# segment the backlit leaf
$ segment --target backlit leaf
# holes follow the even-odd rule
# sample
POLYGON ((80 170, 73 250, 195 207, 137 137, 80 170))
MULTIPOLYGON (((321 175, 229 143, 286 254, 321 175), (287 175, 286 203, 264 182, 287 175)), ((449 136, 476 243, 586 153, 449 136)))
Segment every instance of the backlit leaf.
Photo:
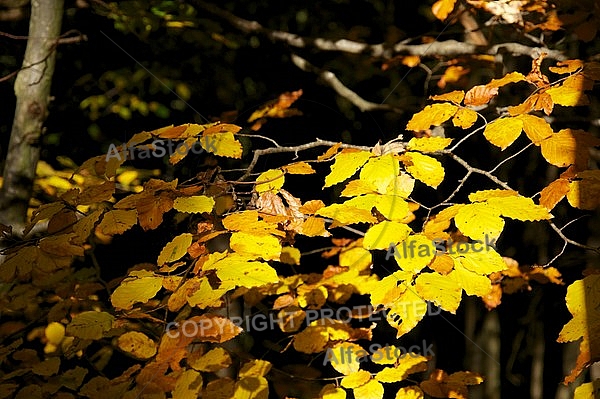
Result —
POLYGON ((415 152, 407 152, 400 157, 400 159, 404 164, 407 171, 409 173, 416 179, 421 181, 431 187, 436 188, 443 181, 445 173, 443 166, 437 159, 415 152))
POLYGON ((344 149, 335 157, 335 161, 331 166, 331 173, 326 176, 324 187, 329 187, 345 180, 352 176, 359 168, 363 166, 368 159, 372 156, 371 152, 348 149, 344 149))
POLYGON ((513 83, 525 80, 525 76, 518 72, 512 72, 499 79, 494 79, 489 82, 486 86, 492 88, 498 88, 510 83, 513 83))
POLYGON ((207 151, 219 156, 235 158, 239 159, 242 155, 242 144, 234 138, 234 134, 241 130, 241 127, 230 124, 218 124, 220 125, 212 126, 204 131, 200 140, 201 146, 207 151))
POLYGON ((553 165, 560 167, 565 167, 571 165, 575 165, 577 169, 582 170, 587 168, 589 156, 589 146, 600 146, 600 140, 588 133, 581 130, 563 129, 541 142, 541 152, 545 159, 553 165))
POLYGON ((415 137, 410 140, 407 145, 407 149, 413 151, 417 151, 421 152, 428 153, 439 151, 446 148, 453 140, 449 138, 435 137, 427 137, 417 138, 415 137))
POLYGON ((188 359, 188 364, 194 369, 198 371, 209 372, 214 372, 230 366, 232 362, 231 358, 226 350, 220 347, 216 347, 199 357, 195 358, 188 359))
POLYGON ((476 112, 470 109, 461 107, 457 111, 453 118, 453 122, 454 126, 459 127, 463 129, 468 129, 477 121, 478 115, 476 112))
POLYGON ((135 331, 130 331, 118 337, 117 342, 119 349, 137 359, 144 360, 151 358, 157 353, 157 348, 156 343, 143 333, 135 331))
POLYGON ((161 266, 169 262, 173 262, 183 257, 187 252, 187 250, 191 244, 193 236, 189 233, 184 233, 176 237, 163 248, 160 253, 157 260, 157 264, 161 266))
POLYGON ((426 130, 430 128, 430 126, 439 126, 453 116, 459 108, 457 106, 449 103, 436 103, 427 106, 421 111, 413 115, 413 116, 406 126, 407 130, 418 131, 426 130))
POLYGON ((493 238, 498 238, 504 227, 504 221, 500 216, 500 210, 485 203, 476 203, 463 206, 457 213, 454 219, 457 227, 464 234, 472 239, 481 241, 486 239, 486 237, 493 238))
POLYGON ((523 129, 528 137, 535 145, 539 145, 544 140, 552 136, 553 132, 551 127, 548 122, 541 118, 533 115, 526 114, 517 116, 517 118, 523 122, 523 129))
POLYGON ((285 181, 284 176, 284 172, 279 169, 272 169, 267 171, 260 174, 256 180, 256 191, 260 194, 269 191, 276 193, 281 189, 285 181))
POLYGON ((519 119, 511 117, 505 117, 494 120, 487 125, 484 131, 485 138, 491 143, 499 147, 503 150, 512 144, 519 136, 523 128, 523 121, 519 119))
POLYGON ((600 206, 600 171, 596 170, 587 170, 577 174, 578 179, 568 183, 568 189, 567 198, 571 206, 579 209, 594 210, 600 206))
POLYGON ((459 262, 455 264, 454 269, 448 276, 448 277, 456 282, 464 291, 468 295, 473 295, 481 297, 489 294, 492 289, 492 285, 490 279, 482 275, 470 271, 463 267, 461 263, 459 262))
POLYGON ((550 95, 554 103, 565 106, 572 106, 589 105, 589 97, 583 92, 586 90, 591 90, 593 87, 593 81, 581 74, 577 74, 569 77, 563 82, 561 86, 549 88, 546 93, 550 95))
POLYGON ((399 160, 391 154, 387 154, 382 156, 369 159, 366 164, 362 168, 360 174, 360 180, 365 181, 376 189, 376 191, 383 194, 389 185, 399 174, 399 160))
POLYGON ((303 174, 301 175, 309 174, 313 174, 317 172, 311 167, 311 165, 305 162, 297 162, 289 165, 283 166, 282 168, 286 173, 293 174, 303 174))
MULTIPOLYGON (((566 179, 559 178, 552 182, 541 191, 540 198, 540 205, 545 207, 550 211, 563 199, 570 189, 570 182, 566 179)), ((578 194, 576 197, 577 199, 581 198, 578 194)), ((598 192, 600 194, 600 184, 598 192)), ((598 198, 597 194, 595 197, 598 198)))
POLYGON ((372 380, 361 386, 354 389, 353 390, 355 398, 368 399, 383 399, 384 389, 381 383, 375 380, 372 380))
POLYGON ((395 399, 423 399, 424 397, 423 391, 417 386, 410 386, 408 387, 403 387, 398 390, 396 394, 395 399))
POLYGON ((508 269, 508 267, 506 263, 500 255, 495 251, 492 240, 485 240, 477 245, 477 247, 480 251, 471 250, 460 253, 458 252, 449 255, 454 260, 455 268, 458 264, 468 270, 481 275, 486 275, 508 269))
POLYGON ((446 277, 433 272, 434 273, 423 273, 418 276, 415 281, 415 287, 418 295, 425 300, 431 301, 441 308, 451 313, 455 314, 461 300, 462 288, 454 281, 446 277))
POLYGON ((214 206, 215 201, 212 197, 202 196, 194 196, 190 197, 179 197, 174 200, 173 208, 181 212, 192 213, 198 213, 211 212, 214 206))
POLYGON ((416 273, 429 264, 435 255, 436 249, 431 240, 421 234, 415 234, 404 240, 401 244, 397 245, 394 252, 394 256, 399 266, 402 270, 408 271, 416 273))
POLYGON ((342 387, 350 389, 358 387, 365 384, 371 379, 371 375, 368 371, 364 370, 358 370, 358 371, 350 374, 341 379, 341 383, 340 383, 342 387))
POLYGON ((432 12, 436 18, 442 21, 445 20, 455 7, 456 0, 437 0, 432 6, 432 12))
POLYGON ((383 249, 387 250, 391 245, 396 245, 404 240, 409 236, 411 229, 405 224, 393 221, 383 221, 369 228, 369 229, 365 234, 363 242, 363 247, 370 250, 373 249, 383 249))
POLYGON ((457 105, 461 103, 463 100, 465 95, 464 91, 460 90, 456 90, 448 93, 446 93, 439 95, 430 96, 429 98, 436 101, 449 101, 457 105))
POLYGON ((162 277, 157 277, 149 272, 138 273, 139 277, 135 277, 135 271, 129 274, 134 276, 126 278, 115 290, 111 296, 111 302, 114 307, 118 309, 131 309, 134 303, 139 302, 145 303, 151 298, 155 296, 158 291, 162 288, 162 277))
POLYGON ((121 234, 131 228, 137 221, 137 214, 135 210, 120 210, 112 210, 105 213, 100 224, 99 223, 98 228, 103 234, 110 235, 121 234))
POLYGON ((175 388, 172 392, 172 399, 185 399, 197 397, 200 393, 202 389, 203 383, 202 375, 198 371, 188 369, 183 372, 179 377, 175 385, 175 388))
POLYGON ((281 244, 277 238, 271 235, 264 234, 260 235, 253 233, 235 232, 231 235, 230 244, 231 249, 240 254, 253 258, 257 258, 259 257, 265 260, 279 260, 282 249, 281 244))

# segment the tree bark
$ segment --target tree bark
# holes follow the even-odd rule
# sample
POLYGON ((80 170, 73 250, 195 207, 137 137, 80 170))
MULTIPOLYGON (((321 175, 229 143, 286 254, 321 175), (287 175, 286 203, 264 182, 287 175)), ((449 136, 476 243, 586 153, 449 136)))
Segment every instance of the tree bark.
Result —
POLYGON ((25 223, 28 205, 32 192, 36 167, 40 153, 40 139, 43 129, 43 125, 48 113, 47 109, 50 98, 51 81, 55 66, 55 52, 60 33, 64 4, 64 0, 32 0, 28 40, 22 67, 17 76, 14 87, 16 98, 16 106, 9 145, 3 173, 3 184, 0 190, 0 223, 13 226, 13 230, 19 235, 25 223))

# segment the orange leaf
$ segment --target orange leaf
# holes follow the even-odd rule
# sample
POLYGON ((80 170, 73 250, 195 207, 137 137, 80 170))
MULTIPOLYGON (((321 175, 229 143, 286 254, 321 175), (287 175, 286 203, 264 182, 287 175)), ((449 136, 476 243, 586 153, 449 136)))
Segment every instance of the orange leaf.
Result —
POLYGON ((551 210, 563 199, 570 189, 568 180, 560 178, 554 181, 544 188, 541 192, 540 200, 540 204, 549 210, 551 210))
POLYGON ((458 109, 458 106, 448 103, 438 103, 426 106, 423 110, 415 114, 408 123, 406 129, 414 131, 420 131, 429 129, 431 125, 438 126, 445 122, 455 114, 458 109))
POLYGON ((473 87, 466 93, 464 101, 465 105, 476 106, 484 105, 488 103, 492 98, 498 94, 498 88, 483 85, 479 85, 473 87))
POLYGON ((445 20, 455 7, 456 0, 439 0, 432 5, 432 12, 436 18, 442 21, 445 20))

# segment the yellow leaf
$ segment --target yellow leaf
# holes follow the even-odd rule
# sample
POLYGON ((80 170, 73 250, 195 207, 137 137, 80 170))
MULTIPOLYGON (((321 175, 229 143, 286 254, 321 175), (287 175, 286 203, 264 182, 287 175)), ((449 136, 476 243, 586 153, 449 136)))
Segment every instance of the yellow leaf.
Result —
POLYGON ((548 122, 541 118, 536 116, 527 114, 523 114, 515 117, 523 122, 523 129, 528 137, 535 145, 539 145, 544 140, 552 136, 553 132, 551 127, 548 122))
MULTIPOLYGON (((386 364, 395 364, 399 359, 399 364, 395 367, 388 367, 378 372, 375 378, 378 381, 385 383, 390 383, 399 382, 405 380, 410 374, 425 371, 427 370, 427 357, 422 356, 411 353, 409 354, 403 353, 402 357, 398 359, 394 356, 391 363, 386 364)), ((383 355, 381 351, 387 351, 395 353, 402 352, 397 350, 394 346, 383 348, 372 354, 372 358, 383 356, 387 356, 387 354, 383 355)))
POLYGON ((471 202, 480 202, 485 201, 491 198, 500 197, 506 197, 517 196, 519 195, 517 191, 512 190, 496 189, 490 190, 481 190, 476 192, 470 193, 468 197, 471 202))
POLYGON ((422 399, 424 398, 424 394, 422 390, 417 386, 411 386, 407 387, 403 387, 398 390, 396 394, 395 399, 422 399))
POLYGON ((257 287, 271 283, 276 283, 280 281, 275 270, 266 263, 255 261, 250 261, 247 257, 234 254, 229 254, 228 256, 220 260, 209 266, 205 264, 203 269, 208 270, 212 269, 216 270, 217 276, 221 280, 222 288, 227 287, 232 288, 237 286, 241 286, 249 288, 253 287, 257 287))
POLYGON ((326 384, 321 390, 319 394, 319 399, 346 399, 347 395, 345 390, 341 388, 337 387, 333 384, 326 384))
POLYGON ((435 137, 423 137, 421 138, 411 138, 407 145, 407 150, 416 151, 427 153, 431 153, 445 149, 453 140, 449 138, 435 137))
POLYGON ((331 235, 325 228, 325 219, 311 216, 306 218, 302 224, 300 228, 300 234, 302 234, 310 237, 319 236, 327 237, 331 235))
POLYGON ((448 274, 448 278, 452 279, 465 291, 467 295, 473 295, 482 297, 491 293, 492 287, 490 279, 486 277, 468 270, 459 262, 454 266, 454 270, 448 274))
POLYGON ((294 348, 296 351, 309 354, 322 352, 325 348, 329 340, 329 334, 324 326, 311 325, 307 327, 299 333, 294 336, 293 343, 294 348))
POLYGON ((345 180, 352 176, 359 168, 363 166, 366 161, 373 155, 369 152, 349 149, 344 149, 335 157, 335 161, 331 166, 331 172, 326 176, 324 187, 329 187, 345 180))
POLYGON ((105 312, 85 311, 74 316, 70 323, 66 326, 66 332, 68 335, 83 339, 97 340, 102 338, 105 333, 112 328, 113 323, 115 319, 113 316, 105 312))
POLYGON ((316 214, 322 216, 334 219, 337 222, 342 225, 357 223, 374 223, 378 220, 373 216, 369 210, 361 209, 355 207, 342 204, 332 204, 332 205, 319 209, 316 214))
POLYGON ((453 122, 454 126, 459 127, 463 129, 467 129, 471 127, 477 120, 478 116, 477 112, 467 108, 459 108, 453 118, 453 122))
POLYGON ((297 162, 295 163, 291 163, 293 164, 283 166, 282 168, 286 173, 293 174, 313 174, 317 172, 311 167, 311 165, 306 162, 297 162))
POLYGON ((339 148, 340 148, 342 143, 338 143, 328 149, 325 153, 317 157, 318 162, 319 161, 324 161, 330 159, 338 153, 339 148))
POLYGON ((220 347, 217 347, 210 350, 210 351, 199 357, 188 357, 188 362, 189 366, 198 371, 209 372, 215 372, 222 369, 230 366, 232 362, 231 358, 226 350, 220 347))
POLYGON ((438 126, 445 122, 455 114, 458 109, 458 106, 448 103, 438 103, 426 106, 423 110, 415 114, 407 124, 407 130, 420 131, 429 129, 431 125, 438 126))
POLYGON ((572 383, 588 364, 600 360, 600 351, 598 347, 598 342, 600 342, 600 292, 597 287, 600 287, 600 274, 594 274, 586 277, 582 280, 578 280, 573 283, 567 288, 566 301, 567 307, 573 318, 565 324, 559 334, 557 342, 572 342, 581 339, 580 346, 580 352, 575 366, 569 375, 565 379, 564 383, 572 383))
POLYGON ((371 375, 368 371, 364 370, 358 370, 358 371, 350 374, 342 378, 340 385, 345 388, 352 389, 360 386, 365 384, 371 379, 371 375))
POLYGON ((594 210, 600 206, 600 171, 596 170, 587 170, 577 174, 577 178, 582 180, 575 180, 569 183, 568 184, 568 188, 567 199, 572 206, 579 209, 590 210, 594 210))
POLYGON ((228 215, 223 220, 223 226, 228 230, 250 232, 261 234, 285 235, 278 228, 276 223, 271 223, 264 221, 258 221, 258 211, 254 210, 248 210, 228 215))
POLYGON ((133 277, 127 277, 115 290, 111 296, 111 302, 114 307, 118 309, 123 309, 127 310, 131 309, 134 303, 139 302, 145 303, 151 298, 155 296, 158 291, 162 288, 162 282, 163 278, 154 276, 152 273, 146 272, 141 274, 141 278, 133 277))
POLYGON ((386 317, 389 324, 397 330, 397 338, 413 330, 420 321, 424 318, 427 311, 427 304, 424 300, 424 297, 420 294, 415 286, 408 286, 404 283, 401 285, 407 288, 391 305, 386 317))
POLYGON ((481 241, 487 238, 494 239, 498 237, 504 228, 504 221, 500 216, 500 211, 496 208, 486 203, 476 203, 463 206, 457 213, 454 219, 457 227, 464 234, 472 239, 481 241))
POLYGON ((571 165, 575 165, 577 169, 582 170, 587 168, 589 156, 589 147, 600 145, 600 140, 588 133, 581 130, 563 129, 541 142, 541 152, 545 159, 553 165, 560 167, 565 167, 571 165))
POLYGON ((407 288, 405 284, 400 284, 402 281, 411 280, 414 274, 402 271, 398 271, 390 275, 385 277, 379 281, 375 281, 370 285, 369 290, 372 305, 375 309, 381 305, 388 307, 399 298, 401 294, 405 292, 407 288))
POLYGON ((146 360, 154 356, 157 351, 156 343, 143 333, 135 331, 130 331, 118 337, 117 341, 117 345, 121 350, 137 359, 146 360))
POLYGON ((399 266, 403 270, 416 273, 429 264, 435 255, 436 249, 431 240, 421 234, 415 234, 402 241, 402 244, 395 247, 394 256, 399 266))
POLYGON ((424 299, 433 302, 439 307, 451 313, 455 314, 461 300, 462 288, 454 281, 446 276, 442 276, 434 272, 432 273, 423 273, 418 276, 415 281, 415 287, 418 295, 424 299))
POLYGON ((415 180, 408 173, 402 172, 397 176, 395 180, 390 183, 385 194, 396 196, 399 196, 403 198, 408 198, 411 194, 414 188, 415 180))
POLYGON ((489 123, 484 130, 484 136, 489 142, 499 147, 503 150, 512 144, 519 136, 523 128, 523 121, 513 117, 505 117, 503 118, 499 118, 489 123))
POLYGON ((498 88, 485 85, 478 85, 471 88, 465 95, 464 104, 470 106, 479 106, 483 105, 488 104, 490 100, 498 94, 498 88))
POLYGON ((284 183, 284 174, 282 170, 278 169, 272 169, 267 171, 260 174, 256 180, 256 191, 260 194, 269 191, 273 191, 273 193, 277 193, 282 187, 284 183))
POLYGON ((399 175, 399 162, 393 154, 387 154, 382 156, 372 158, 363 166, 359 175, 360 180, 364 181, 371 185, 380 193, 385 193, 389 184, 399 175))
POLYGON ((230 242, 230 246, 232 250, 241 255, 247 256, 251 258, 261 258, 265 260, 279 260, 282 248, 278 239, 273 236, 264 234, 262 235, 258 235, 254 233, 235 232, 231 235, 230 242))
POLYGON ((589 98, 584 92, 585 90, 589 90, 593 88, 593 81, 580 74, 576 74, 571 76, 565 80, 561 86, 549 88, 546 92, 550 96, 555 104, 566 106, 574 106, 589 105, 589 98))
POLYGON ((45 329, 44 333, 46 338, 48 342, 54 345, 59 345, 64 337, 65 335, 65 328, 63 324, 56 322, 50 322, 45 329))
POLYGON ((600 379, 596 378, 593 382, 584 383, 575 389, 574 395, 573 399, 594 399, 600 397, 600 379))
POLYGON ((98 228, 104 235, 111 235, 120 234, 131 228, 137 221, 137 214, 135 210, 112 210, 105 213, 101 222, 98 226, 98 228))
POLYGON ((444 21, 453 10, 456 2, 456 0, 437 0, 432 6, 432 12, 435 17, 442 21, 444 21))
POLYGON ((396 245, 406 239, 412 230, 405 224, 393 221, 383 221, 369 228, 365 234, 363 242, 363 247, 368 250, 377 249, 383 249, 387 250, 391 245, 396 245))
POLYGON ((210 127, 203 132, 200 142, 203 148, 207 151, 219 156, 235 158, 239 159, 242 155, 242 146, 240 142, 235 139, 233 134, 238 132, 241 128, 239 126, 228 124, 221 124, 210 127))
MULTIPOLYGON (((187 297, 187 303, 192 307, 196 306, 202 309, 209 307, 217 307, 221 305, 223 296, 228 291, 229 287, 213 289, 210 283, 206 277, 200 278, 198 289, 191 295, 187 297)), ((173 294, 169 299, 169 305, 170 305, 173 294)), ((183 287, 176 291, 179 292, 183 287)))
POLYGON ((456 90, 451 92, 439 95, 430 96, 429 98, 436 101, 449 101, 457 105, 461 103, 463 100, 465 95, 464 91, 460 90, 456 90))
POLYGON ((173 262, 180 259, 186 254, 188 249, 192 242, 193 236, 189 233, 184 233, 176 237, 163 248, 160 253, 157 260, 157 265, 161 266, 169 262, 173 262))
POLYGON ((372 380, 361 386, 353 390, 355 398, 368 399, 383 399, 384 389, 381 383, 374 380, 372 380))
POLYGON ((454 261, 455 268, 459 265, 466 269, 481 275, 486 275, 508 269, 505 261, 503 259, 495 250, 491 241, 487 241, 479 244, 477 247, 483 249, 478 252, 474 250, 466 251, 461 253, 459 252, 449 255, 454 261))
POLYGON ((175 384, 175 388, 172 392, 172 399, 184 399, 193 398, 198 396, 202 390, 203 382, 202 376, 198 371, 192 370, 187 369, 180 375, 175 384))
POLYGON ((488 199, 487 203, 498 210, 502 216, 523 221, 528 221, 547 220, 552 218, 552 216, 544 206, 536 205, 530 198, 519 196, 508 196, 506 197, 497 197, 488 199))
POLYGON ((407 171, 409 173, 416 179, 421 181, 431 187, 436 188, 443 181, 445 173, 443 166, 439 161, 432 157, 415 152, 407 152, 400 157, 400 159, 404 164, 407 171))
POLYGON ((174 200, 174 204, 173 208, 181 212, 192 213, 203 213, 205 212, 210 213, 215 205, 215 201, 212 197, 202 196, 183 197, 179 197, 174 200))
POLYGON ((408 204, 404 199, 398 196, 392 195, 379 195, 375 202, 375 206, 378 211, 385 217, 389 220, 402 221, 407 217, 410 211, 408 204))
POLYGON ((492 88, 498 88, 503 86, 507 84, 521 81, 525 80, 525 76, 518 72, 512 72, 499 79, 494 79, 489 82, 486 86, 492 88))
POLYGON ((370 183, 364 180, 356 179, 357 180, 352 180, 347 183, 344 189, 339 196, 345 197, 354 196, 365 194, 372 194, 376 192, 376 188, 370 183))
POLYGON ((333 347, 327 350, 324 362, 328 362, 337 371, 345 375, 349 375, 358 371, 360 367, 359 359, 362 357, 368 356, 368 353, 359 345, 347 342, 343 342, 333 346, 333 347))

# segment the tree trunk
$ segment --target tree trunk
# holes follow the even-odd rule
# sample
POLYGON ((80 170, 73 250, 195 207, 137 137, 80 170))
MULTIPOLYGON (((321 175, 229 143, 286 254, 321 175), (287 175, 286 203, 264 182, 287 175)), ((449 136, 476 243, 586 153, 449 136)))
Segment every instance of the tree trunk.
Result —
POLYGON ((31 197, 36 167, 40 153, 40 141, 50 96, 51 81, 55 65, 55 52, 61 28, 64 0, 32 0, 28 40, 22 67, 17 76, 15 83, 16 107, 8 150, 3 173, 3 184, 0 190, 0 223, 13 226, 15 232, 20 235, 25 222, 28 204, 31 197))

